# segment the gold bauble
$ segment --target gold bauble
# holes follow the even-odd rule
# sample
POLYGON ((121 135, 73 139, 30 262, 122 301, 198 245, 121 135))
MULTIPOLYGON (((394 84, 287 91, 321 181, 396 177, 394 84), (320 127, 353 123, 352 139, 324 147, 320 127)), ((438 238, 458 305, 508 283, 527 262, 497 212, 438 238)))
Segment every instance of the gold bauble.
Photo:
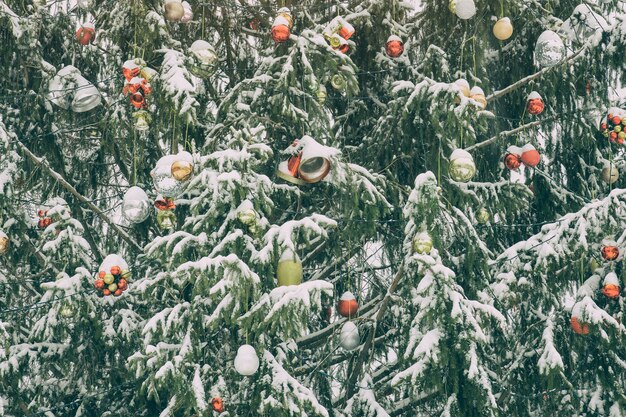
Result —
POLYGON ((302 263, 298 255, 291 250, 287 249, 280 258, 276 273, 279 286, 283 286, 298 285, 302 283, 303 271, 302 263))
POLYGON ((7 235, 0 231, 0 255, 3 255, 7 253, 9 249, 10 245, 10 241, 7 235))
POLYGON ((414 237, 412 242, 413 252, 420 254, 429 254, 433 247, 433 242, 431 236, 426 232, 421 232, 414 237))
POLYGON ((184 8, 181 1, 170 0, 165 3, 164 10, 165 10, 164 15, 165 19, 171 21, 175 22, 179 21, 183 18, 184 14, 184 8))
POLYGON ((512 35, 513 31, 513 27, 509 18, 505 17, 498 20, 495 24, 493 28, 493 33, 495 37, 499 40, 503 41, 509 39, 512 35))
POLYGON ((614 183, 618 180, 619 176, 619 172, 616 166, 614 165, 607 166, 602 169, 602 177, 603 181, 609 184, 613 184, 614 183))
POLYGON ((171 166, 171 173, 173 177, 177 180, 182 182, 186 181, 190 179, 193 173, 193 165, 190 161, 179 160, 174 162, 171 166))
POLYGON ((257 214, 255 210, 250 208, 251 209, 246 209, 238 211, 237 213, 237 217, 239 221, 243 224, 247 226, 252 226, 256 224, 257 220, 257 214))

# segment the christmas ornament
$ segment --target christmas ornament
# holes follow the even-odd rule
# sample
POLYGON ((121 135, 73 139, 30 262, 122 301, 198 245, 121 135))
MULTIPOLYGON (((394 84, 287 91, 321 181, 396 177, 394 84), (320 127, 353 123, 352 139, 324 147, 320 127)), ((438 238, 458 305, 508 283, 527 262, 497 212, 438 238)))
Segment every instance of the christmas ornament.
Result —
POLYGON ((570 324, 573 331, 578 334, 581 335, 585 335, 589 334, 589 325, 585 323, 581 323, 577 317, 573 316, 572 316, 570 320, 570 324))
POLYGON ((522 147, 521 152, 521 161, 527 166, 531 167, 535 167, 540 163, 541 157, 539 153, 532 144, 527 144, 522 147))
MULTIPOLYGON (((468 98, 470 97, 470 86, 467 80, 463 79, 459 79, 454 82, 454 83, 459 89, 460 93, 464 96, 468 98)), ((457 104, 460 103, 460 98, 456 97, 458 98, 456 100, 457 104)))
POLYGON ((340 334, 340 344, 344 349, 348 351, 352 351, 360 345, 360 338, 357 326, 351 321, 347 321, 342 327, 340 334))
POLYGON ((481 87, 475 86, 470 91, 470 98, 474 100, 481 109, 485 109, 487 105, 487 101, 484 92, 481 87))
POLYGON ((85 10, 90 9, 92 8, 94 4, 94 0, 78 0, 77 2, 77 6, 81 9, 85 10))
POLYGON ((68 302, 64 302, 61 306, 59 310, 59 313, 61 317, 66 318, 73 318, 76 314, 76 309, 72 303, 68 302))
POLYGON ((278 11, 277 17, 282 17, 287 20, 288 24, 288 28, 291 30, 293 27, 293 18, 291 14, 290 9, 286 7, 281 7, 278 11))
POLYGON ((527 111, 533 115, 537 115, 541 114, 544 110, 545 106, 542 97, 536 91, 532 91, 527 98, 527 111))
POLYGON ((317 100, 320 105, 324 105, 326 101, 327 97, 327 90, 325 86, 323 85, 319 85, 316 96, 317 96, 317 100))
POLYGON ((512 36, 513 31, 513 27, 509 18, 505 17, 498 20, 495 24, 493 28, 493 33, 495 37, 499 40, 504 41, 508 39, 512 36))
POLYGON ((107 296, 112 294, 119 297, 127 288, 127 282, 131 276, 128 265, 122 257, 116 254, 109 254, 103 261, 99 268, 98 278, 95 280, 94 285, 99 295, 103 295, 107 296))
POLYGON ((249 376, 255 374, 259 367, 259 359, 254 348, 250 345, 245 344, 239 347, 234 363, 235 368, 238 373, 243 376, 249 376))
POLYGON ((217 412, 217 413, 221 413, 224 412, 224 407, 223 400, 219 397, 214 397, 213 399, 212 397, 211 403, 213 410, 217 412))
POLYGON ((101 102, 101 97, 99 92, 95 86, 94 86, 82 76, 79 70, 73 66, 69 65, 58 71, 49 84, 49 90, 48 99, 54 104, 65 109, 71 108, 74 112, 80 113, 88 111, 98 106, 101 102))
POLYGON ((329 42, 332 48, 339 51, 340 52, 346 54, 349 50, 349 45, 347 41, 343 38, 337 34, 334 34, 330 37, 329 42))
POLYGON ((320 144, 309 136, 305 135, 299 140, 297 140, 288 148, 286 152, 291 154, 290 158, 278 165, 277 176, 298 185, 305 183, 315 183, 321 181, 329 174, 331 167, 330 157, 331 149, 320 144))
POLYGON ((603 284, 602 292, 607 298, 615 299, 619 297, 621 291, 617 275, 613 272, 609 272, 605 277, 603 284))
POLYGON ((421 232, 414 236, 412 242, 412 246, 414 253, 423 254, 429 254, 433 247, 433 242, 431 236, 426 232, 421 232))
POLYGON ((337 34, 343 39, 348 40, 355 32, 354 27, 349 23, 341 16, 337 16, 332 19, 322 32, 322 34, 328 42, 332 35, 337 34))
POLYGON ((191 62, 190 69, 194 75, 202 78, 211 76, 215 71, 219 58, 213 47, 207 42, 203 40, 197 40, 190 46, 189 51, 191 58, 191 62))
POLYGON ((476 13, 476 8, 475 4, 473 0, 456 0, 456 4, 454 10, 455 14, 461 19, 466 20, 472 18, 476 13))
POLYGON ((136 62, 137 60, 134 59, 125 61, 122 67, 122 72, 127 82, 136 77, 139 77, 141 69, 140 65, 136 62))
POLYGON ((289 39, 290 35, 289 21, 283 16, 278 15, 275 19, 272 26, 271 33, 272 39, 277 43, 281 43, 286 41, 289 39))
POLYGON ((536 63, 541 67, 551 67, 560 63, 565 57, 565 47, 560 37, 555 32, 547 30, 541 34, 537 40, 534 53, 536 63))
POLYGON ((359 305, 354 295, 351 292, 347 291, 342 294, 338 302, 337 310, 340 315, 344 317, 354 317, 357 313, 359 305))
POLYGON ((611 142, 623 145, 626 138, 626 111, 615 107, 613 107, 608 110, 606 120, 601 123, 600 129, 604 137, 608 138, 611 142))
POLYGON ((186 1, 182 1, 183 10, 184 10, 183 16, 180 21, 182 22, 180 23, 188 23, 192 21, 194 16, 192 8, 190 4, 186 1))
POLYGON ((47 216, 47 210, 39 210, 38 213, 39 220, 38 223, 38 227, 42 229, 44 229, 48 227, 53 222, 52 218, 47 216))
POLYGON ((276 272, 278 284, 278 286, 283 286, 298 285, 302 283, 303 271, 302 263, 297 254, 287 247, 282 254, 279 260, 276 272))
POLYGON ((455 14, 456 12, 456 10, 457 0, 450 0, 449 4, 448 5, 448 9, 449 9, 451 13, 455 14))
POLYGON ((176 223, 176 217, 174 211, 170 210, 159 210, 157 214, 157 224, 161 230, 170 230, 174 228, 176 223))
POLYGON ((146 108, 148 104, 144 98, 151 94, 152 90, 151 86, 145 78, 139 77, 134 77, 124 85, 123 92, 125 96, 129 96, 131 104, 137 109, 146 108))
POLYGON ((171 166, 171 173, 174 178, 179 181, 188 181, 191 177, 193 173, 194 168, 192 163, 188 160, 180 159, 182 160, 176 160, 171 166))
POLYGON ((256 211, 250 207, 246 209, 242 209, 237 212, 237 217, 240 222, 246 226, 250 227, 256 225, 258 219, 258 215, 256 211))
POLYGON ((616 166, 613 164, 607 162, 603 168, 601 173, 603 181, 609 184, 613 184, 614 183, 618 180, 619 176, 619 172, 616 166))
POLYGON ((507 152, 504 158, 504 163, 507 169, 512 170, 517 170, 521 165, 522 160, 521 159, 522 150, 516 146, 510 146, 507 150, 507 152))
POLYGON ((165 0, 164 11, 164 15, 165 19, 172 22, 176 22, 180 21, 183 17, 185 13, 184 7, 181 0, 165 0))
POLYGON ((175 155, 166 155, 158 160, 155 167, 151 172, 151 174, 156 191, 166 197, 178 197, 184 190, 185 186, 185 182, 176 178, 173 173, 175 171, 178 178, 188 178, 187 175, 190 177, 194 167, 187 164, 192 164, 192 156, 187 152, 181 152, 175 155), (181 162, 174 167, 174 163, 181 162))
POLYGON ((481 207, 476 215, 477 221, 481 224, 486 224, 490 222, 491 218, 490 212, 485 208, 481 207))
POLYGON ((395 35, 391 35, 388 39, 386 43, 386 52, 389 57, 394 58, 400 57, 404 51, 404 46, 401 38, 395 35))
POLYGON ((616 243, 608 238, 603 241, 603 246, 601 250, 601 254, 603 258, 607 261, 613 261, 617 259, 620 253, 619 249, 616 243))
POLYGON ((9 250, 10 246, 10 242, 9 238, 4 231, 0 230, 0 256, 6 254, 9 250))
POLYGON ((140 77, 145 79, 148 83, 154 79, 155 79, 158 74, 159 73, 155 70, 151 68, 146 66, 144 61, 144 66, 141 67, 140 72, 140 77))
POLYGON ((347 82, 345 78, 342 74, 338 73, 335 73, 331 78, 330 82, 332 87, 336 90, 342 93, 346 91, 347 86, 347 82))
POLYGON ((151 205, 147 194, 141 188, 134 186, 127 190, 124 196, 122 204, 122 214, 126 220, 132 223, 140 223, 144 221, 149 217, 151 205))
POLYGON ((94 41, 96 36, 95 32, 95 28, 94 24, 90 22, 86 22, 79 27, 76 32, 76 37, 78 41, 81 45, 85 46, 94 41))
POLYGON ((148 131, 150 126, 151 118, 150 114, 144 110, 140 110, 133 113, 134 125, 135 129, 140 132, 144 132, 148 131))
POLYGON ((476 173, 476 167, 472 157, 468 152, 462 149, 457 149, 450 155, 449 174, 450 178, 454 181, 461 182, 467 182, 471 180, 476 173))

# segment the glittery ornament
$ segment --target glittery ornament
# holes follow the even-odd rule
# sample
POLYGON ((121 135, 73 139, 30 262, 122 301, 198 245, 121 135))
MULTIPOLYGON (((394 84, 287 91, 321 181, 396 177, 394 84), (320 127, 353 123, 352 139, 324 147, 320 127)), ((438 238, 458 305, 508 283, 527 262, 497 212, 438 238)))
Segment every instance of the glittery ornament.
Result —
POLYGON ((404 51, 404 45, 400 37, 395 35, 391 35, 388 39, 386 43, 386 53, 389 57, 394 58, 400 57, 404 51))
POLYGON ((412 248, 415 253, 422 254, 429 254, 433 247, 433 242, 431 236, 426 232, 420 232, 413 237, 412 244, 412 248))

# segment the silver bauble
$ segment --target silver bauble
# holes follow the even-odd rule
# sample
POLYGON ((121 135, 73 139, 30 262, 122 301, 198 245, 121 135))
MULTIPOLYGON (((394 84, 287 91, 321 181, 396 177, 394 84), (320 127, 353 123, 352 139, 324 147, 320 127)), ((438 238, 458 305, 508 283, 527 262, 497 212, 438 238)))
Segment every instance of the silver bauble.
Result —
POLYGON ((535 62, 541 67, 551 67, 557 65, 565 58, 566 52, 565 47, 560 37, 555 32, 547 30, 541 34, 537 40, 534 53, 535 55, 535 62))
POLYGON ((146 193, 140 187, 132 186, 124 195, 122 206, 122 214, 126 220, 132 223, 140 223, 144 221, 149 217, 151 210, 151 203, 146 193))
POLYGON ((340 344, 345 350, 350 351, 356 349, 360 344, 360 338, 357 326, 353 322, 349 321, 343 325, 340 334, 340 344))

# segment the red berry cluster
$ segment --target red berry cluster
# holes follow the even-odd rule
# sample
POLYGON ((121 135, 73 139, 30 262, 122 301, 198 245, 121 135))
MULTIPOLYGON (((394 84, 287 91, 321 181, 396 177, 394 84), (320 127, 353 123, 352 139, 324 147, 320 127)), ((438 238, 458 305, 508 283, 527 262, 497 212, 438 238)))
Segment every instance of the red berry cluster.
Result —
POLYGON ((53 222, 52 218, 47 216, 48 212, 47 210, 39 210, 38 213, 39 220, 38 223, 39 228, 44 229, 48 227, 53 222))
POLYGON ((94 287, 97 289, 100 296, 108 296, 112 295, 117 296, 121 295, 128 287, 128 280, 130 277, 130 271, 126 270, 123 271, 119 266, 112 266, 109 272, 104 271, 100 271, 98 277, 94 283, 94 287))

